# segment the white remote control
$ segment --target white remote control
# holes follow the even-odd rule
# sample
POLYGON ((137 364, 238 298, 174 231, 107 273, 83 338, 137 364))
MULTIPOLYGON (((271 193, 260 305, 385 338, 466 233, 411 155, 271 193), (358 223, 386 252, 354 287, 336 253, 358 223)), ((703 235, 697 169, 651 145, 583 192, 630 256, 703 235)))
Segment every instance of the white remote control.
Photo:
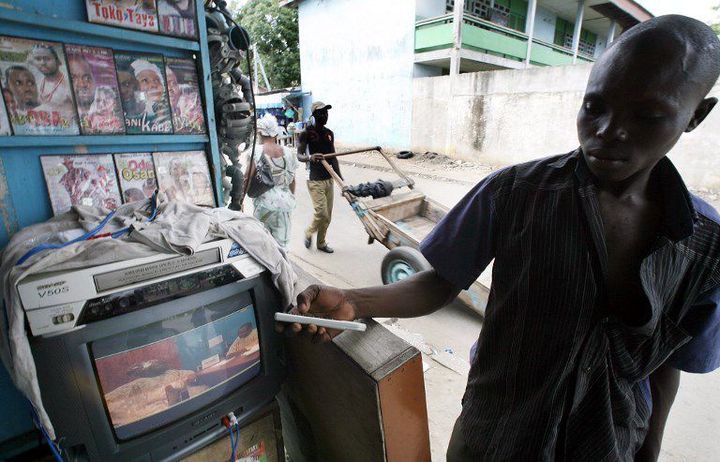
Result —
POLYGON ((286 313, 276 312, 274 317, 276 321, 290 323, 313 324, 319 327, 323 327, 341 330, 350 330, 362 332, 366 331, 366 324, 359 322, 334 320, 334 319, 321 318, 309 316, 297 315, 286 313))

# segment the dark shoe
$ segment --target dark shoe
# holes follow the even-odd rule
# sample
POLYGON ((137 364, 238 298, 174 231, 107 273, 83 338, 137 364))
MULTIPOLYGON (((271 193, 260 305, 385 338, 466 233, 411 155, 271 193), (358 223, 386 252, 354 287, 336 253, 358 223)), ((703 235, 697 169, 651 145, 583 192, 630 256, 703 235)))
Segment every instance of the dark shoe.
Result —
POLYGON ((308 249, 310 248, 312 241, 312 236, 308 237, 305 237, 304 244, 305 248, 308 249))
POLYGON ((318 251, 319 250, 326 253, 334 253, 334 250, 330 247, 327 245, 326 245, 322 247, 318 247, 318 251))

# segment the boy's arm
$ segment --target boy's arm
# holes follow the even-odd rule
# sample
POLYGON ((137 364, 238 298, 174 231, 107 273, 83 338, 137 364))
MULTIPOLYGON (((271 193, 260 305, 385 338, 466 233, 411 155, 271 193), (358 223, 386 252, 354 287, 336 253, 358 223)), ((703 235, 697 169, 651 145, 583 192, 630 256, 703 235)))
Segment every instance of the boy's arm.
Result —
MULTIPOLYGON (((331 318, 341 320, 351 320, 370 317, 394 317, 405 318, 422 316, 433 312, 452 301, 461 291, 432 270, 428 270, 416 274, 406 279, 390 285, 345 290, 329 286, 311 285, 298 295, 296 307, 290 312, 331 318)), ((311 325, 306 327, 309 333, 315 335, 315 341, 328 341, 340 332, 311 325)), ((303 327, 299 324, 292 324, 292 331, 300 332, 303 327)), ((277 330, 282 331, 285 326, 281 323, 277 323, 277 330)))
POLYGON ((680 371, 667 364, 664 364, 652 373, 649 378, 652 400, 652 413, 650 419, 648 432, 641 448, 636 455, 635 462, 654 462, 658 459, 665 427, 669 413, 673 403, 679 387, 680 377, 680 371))
POLYGON ((308 139, 307 130, 299 135, 298 140, 297 155, 297 159, 302 162, 307 162, 310 160, 310 156, 307 153, 307 149, 308 139))

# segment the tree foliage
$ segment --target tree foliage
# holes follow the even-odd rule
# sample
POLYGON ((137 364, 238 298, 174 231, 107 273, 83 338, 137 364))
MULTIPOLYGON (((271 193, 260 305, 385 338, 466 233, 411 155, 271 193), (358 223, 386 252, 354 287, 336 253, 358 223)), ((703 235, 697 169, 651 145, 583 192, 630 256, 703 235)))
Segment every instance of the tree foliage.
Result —
POLYGON ((300 68, 298 18, 297 9, 284 7, 280 7, 277 0, 250 0, 238 13, 236 21, 248 31, 252 42, 256 45, 266 72, 269 81, 273 88, 289 87, 299 85, 300 81, 300 68))

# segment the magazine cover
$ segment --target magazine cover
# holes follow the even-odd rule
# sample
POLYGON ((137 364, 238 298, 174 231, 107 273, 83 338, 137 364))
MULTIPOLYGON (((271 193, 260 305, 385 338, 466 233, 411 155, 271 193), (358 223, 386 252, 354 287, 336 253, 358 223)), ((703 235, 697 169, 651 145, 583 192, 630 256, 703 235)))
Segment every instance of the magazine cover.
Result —
POLYGON ((74 205, 82 205, 100 207, 111 210, 116 208, 121 202, 112 157, 109 153, 88 155, 41 156, 41 162, 53 211, 55 215, 68 211, 74 205))
POLYGON ((125 134, 124 117, 120 100, 112 49, 72 45, 65 46, 70 75, 82 134, 125 134))
POLYGON ((190 38, 197 38, 196 17, 196 8, 195 0, 158 0, 157 3, 159 29, 161 33, 174 36, 190 38))
POLYGON ((128 203, 146 199, 151 197, 157 188, 153 161, 151 153, 125 153, 113 155, 119 180, 123 203, 128 203))
POLYGON ((86 0, 86 5, 89 22, 104 24, 151 32, 158 32, 157 16, 157 12, 155 0, 86 0))
POLYGON ((210 174, 205 151, 187 151, 185 152, 161 152, 153 153, 153 157, 160 191, 166 193, 169 200, 182 201, 199 205, 215 207, 215 202, 210 174))
POLYGON ((12 135, 9 120, 5 107, 4 99, 0 97, 0 136, 12 135))
POLYGON ((79 135, 79 129, 63 47, 60 43, 24 39, 0 35, 0 69, 2 88, 9 118, 15 135, 79 135))
POLYGON ((202 134, 206 133, 198 80, 196 63, 191 59, 166 58, 166 72, 168 92, 173 118, 174 134, 202 134))
POLYGON ((135 53, 114 52, 121 99, 125 117, 126 134, 160 134, 173 132, 171 112, 167 96, 167 90, 164 72, 164 63, 162 55, 143 55, 135 53))

